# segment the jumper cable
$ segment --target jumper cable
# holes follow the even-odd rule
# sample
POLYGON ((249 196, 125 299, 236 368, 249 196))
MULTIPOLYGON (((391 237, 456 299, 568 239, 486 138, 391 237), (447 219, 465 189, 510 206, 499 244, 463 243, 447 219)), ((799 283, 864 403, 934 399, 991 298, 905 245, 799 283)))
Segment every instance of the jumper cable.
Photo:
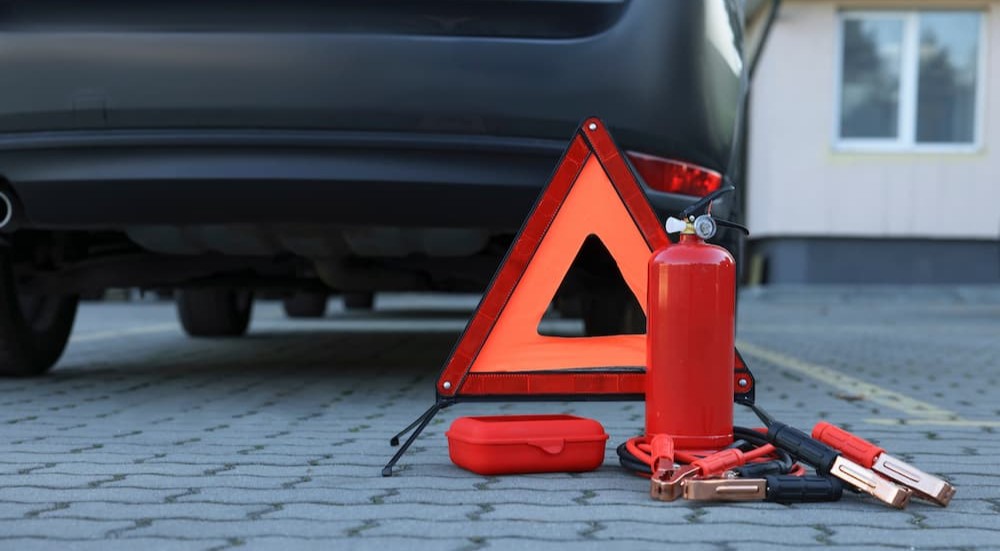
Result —
POLYGON ((797 476, 791 475, 768 475, 761 478, 749 478, 729 477, 705 479, 697 478, 689 480, 684 484, 682 496, 689 500, 716 501, 764 501, 784 503, 826 502, 840 500, 844 486, 837 479, 818 475, 797 476))
POLYGON ((739 495, 741 500, 755 499, 787 502, 802 501, 828 501, 840 499, 839 486, 832 487, 825 498, 819 498, 815 488, 823 486, 823 482, 807 480, 805 488, 811 491, 801 492, 802 484, 789 479, 800 478, 806 473, 800 465, 795 464, 790 455, 768 443, 761 431, 742 427, 734 427, 734 436, 743 444, 708 454, 701 454, 683 450, 674 450, 669 435, 660 435, 635 437, 620 445, 617 451, 622 466, 642 476, 650 477, 651 498, 666 501, 672 501, 680 498, 706 500, 730 500, 739 495), (742 492, 750 485, 761 491, 742 492), (771 479, 768 487, 767 476, 782 475, 771 479))
POLYGON ((775 420, 758 406, 751 404, 747 404, 767 427, 766 439, 777 447, 786 451, 797 459, 814 467, 818 474, 832 476, 890 506, 901 509, 907 505, 911 494, 909 489, 896 484, 873 471, 845 457, 838 451, 815 439, 795 428, 775 420))
POLYGON ((839 451, 849 459, 913 490, 914 496, 937 504, 943 507, 948 505, 955 493, 954 486, 907 463, 886 453, 884 449, 843 429, 826 422, 819 422, 813 428, 812 437, 839 451))

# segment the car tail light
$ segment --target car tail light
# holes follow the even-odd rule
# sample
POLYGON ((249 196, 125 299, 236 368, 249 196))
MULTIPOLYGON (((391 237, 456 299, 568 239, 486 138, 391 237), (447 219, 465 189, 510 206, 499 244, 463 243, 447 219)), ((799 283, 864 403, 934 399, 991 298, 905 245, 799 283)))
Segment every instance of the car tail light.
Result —
POLYGON ((627 155, 643 180, 653 189, 658 191, 703 197, 720 188, 723 179, 719 173, 696 165, 635 152, 628 152, 627 155))

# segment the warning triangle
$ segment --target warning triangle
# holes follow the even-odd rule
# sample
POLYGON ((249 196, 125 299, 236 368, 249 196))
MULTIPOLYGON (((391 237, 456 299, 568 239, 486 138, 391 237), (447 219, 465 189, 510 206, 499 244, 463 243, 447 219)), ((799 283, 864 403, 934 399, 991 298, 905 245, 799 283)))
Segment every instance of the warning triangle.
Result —
POLYGON ((530 396, 535 397, 588 396, 641 398, 643 393, 646 335, 617 335, 593 337, 560 337, 539 335, 537 326, 585 240, 592 235, 600 240, 614 259, 627 286, 645 309, 647 264, 652 251, 668 244, 667 236, 618 147, 600 120, 592 117, 580 126, 550 181, 539 198, 442 371, 437 384, 438 397, 452 399, 503 396, 530 396))
MULTIPOLYGON (((383 476, 391 476, 392 468, 440 409, 462 400, 523 399, 644 399, 646 335, 618 335, 587 337, 562 337, 539 335, 538 324, 584 242, 592 236, 600 240, 615 261, 626 284, 641 306, 646 304, 647 263, 652 251, 670 243, 631 169, 600 120, 591 117, 577 131, 551 179, 540 196, 445 365, 436 383, 437 400, 427 411, 389 441, 395 446, 406 432, 413 432, 382 470, 383 476)), ((755 381, 737 349, 734 364, 734 400, 753 404, 755 381)))

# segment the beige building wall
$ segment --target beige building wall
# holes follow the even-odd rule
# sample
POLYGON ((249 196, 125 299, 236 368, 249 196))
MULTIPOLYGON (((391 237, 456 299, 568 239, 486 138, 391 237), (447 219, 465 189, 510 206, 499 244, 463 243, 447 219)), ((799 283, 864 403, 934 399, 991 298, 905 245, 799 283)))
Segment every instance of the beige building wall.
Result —
POLYGON ((754 238, 827 236, 836 237, 954 238, 985 240, 1000 239, 1000 12, 998 3, 956 0, 932 2, 785 1, 756 73, 752 91, 747 208, 748 222, 754 238), (911 9, 915 7, 959 7, 977 7, 984 10, 986 35, 982 43, 986 51, 983 94, 981 147, 972 153, 863 153, 838 151, 835 145, 838 49, 838 11, 843 8, 911 9))

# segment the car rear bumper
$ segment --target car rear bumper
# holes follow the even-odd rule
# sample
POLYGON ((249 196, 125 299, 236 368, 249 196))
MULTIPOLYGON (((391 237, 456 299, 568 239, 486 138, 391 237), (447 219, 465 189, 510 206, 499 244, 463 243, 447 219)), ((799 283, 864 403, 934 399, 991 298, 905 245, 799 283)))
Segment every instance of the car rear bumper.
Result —
MULTIPOLYGON (((555 167, 567 142, 550 140, 498 138, 475 136, 324 132, 119 132, 96 133, 50 133, 27 140, 22 136, 17 147, 0 140, 0 163, 5 169, 20 209, 20 226, 47 229, 113 229, 150 225, 171 225, 314 223, 354 226, 476 227, 506 232, 518 228, 555 167)), ((674 213, 693 201, 691 197, 646 190, 660 214, 674 213)))

